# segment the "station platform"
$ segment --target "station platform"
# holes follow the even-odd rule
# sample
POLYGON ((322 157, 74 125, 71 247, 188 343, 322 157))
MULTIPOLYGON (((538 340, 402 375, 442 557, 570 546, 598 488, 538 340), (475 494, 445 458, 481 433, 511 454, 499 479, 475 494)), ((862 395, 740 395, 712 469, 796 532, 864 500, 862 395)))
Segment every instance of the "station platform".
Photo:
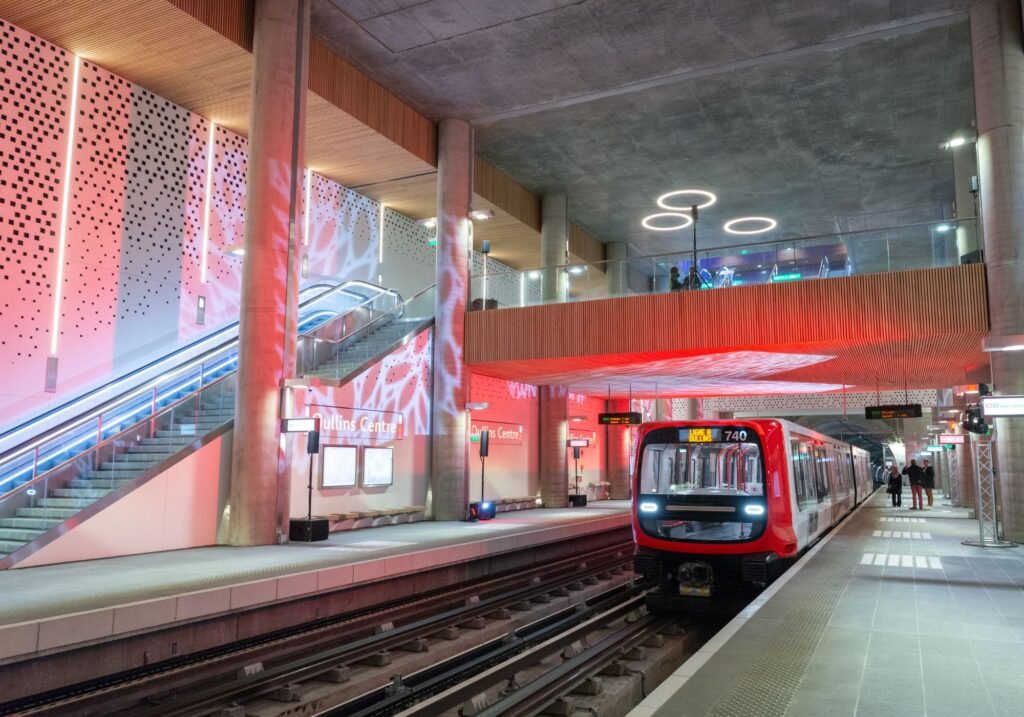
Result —
POLYGON ((335 533, 325 542, 248 547, 217 546, 1 571, 0 585, 0 661, 89 642, 338 589, 628 526, 629 501, 603 501, 579 508, 522 510, 500 513, 496 519, 477 523, 428 521, 335 533))
POLYGON ((890 508, 888 495, 879 491, 744 610, 634 709, 629 717, 721 715, 740 715, 945 717, 1021 715, 1024 704, 1024 548, 978 548, 961 545, 963 538, 978 538, 977 523, 963 510, 944 508, 920 511, 890 508))

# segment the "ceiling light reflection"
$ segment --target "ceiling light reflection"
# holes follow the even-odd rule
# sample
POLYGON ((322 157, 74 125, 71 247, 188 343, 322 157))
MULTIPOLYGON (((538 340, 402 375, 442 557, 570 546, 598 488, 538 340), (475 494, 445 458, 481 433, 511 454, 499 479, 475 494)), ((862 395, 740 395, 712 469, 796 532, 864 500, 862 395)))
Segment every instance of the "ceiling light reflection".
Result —
POLYGON ((690 226, 693 222, 692 217, 687 214, 676 212, 664 212, 650 215, 644 218, 641 223, 644 228, 654 231, 676 231, 690 226), (654 226, 651 222, 663 218, 671 218, 680 220, 678 223, 670 226, 654 226))
POLYGON ((698 189, 683 189, 669 192, 660 196, 657 200, 657 204, 662 208, 677 211, 689 211, 694 204, 699 210, 713 205, 717 200, 717 196, 709 191, 698 189), (684 205, 678 204, 670 204, 667 200, 677 197, 687 196, 685 195, 697 195, 703 203, 689 202, 684 205))
POLYGON ((769 217, 752 216, 733 219, 727 222, 723 226, 723 230, 728 233, 736 235, 752 235, 764 233, 773 230, 777 225, 777 221, 769 217), (745 224, 750 223, 760 223, 764 225, 753 229, 737 229, 735 225, 745 224))

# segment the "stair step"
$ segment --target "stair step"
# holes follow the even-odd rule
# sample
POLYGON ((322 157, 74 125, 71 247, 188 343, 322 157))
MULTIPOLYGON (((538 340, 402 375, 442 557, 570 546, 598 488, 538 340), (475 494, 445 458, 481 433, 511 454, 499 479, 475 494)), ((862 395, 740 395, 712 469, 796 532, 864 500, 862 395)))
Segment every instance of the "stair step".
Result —
POLYGON ((143 471, 137 468, 134 469, 124 468, 123 469, 105 470, 91 470, 87 471, 80 476, 80 480, 108 480, 129 479, 133 478, 143 471))
POLYGON ((58 526, 64 521, 61 519, 53 519, 14 517, 0 519, 0 528, 17 528, 37 530, 48 530, 58 526))
POLYGON ((144 463, 150 464, 161 461, 171 453, 166 452, 125 452, 116 454, 110 462, 115 463, 131 463, 129 464, 144 463))
POLYGON ((87 479, 75 479, 69 482, 69 488, 80 489, 101 489, 112 490, 131 482, 131 478, 99 478, 96 477, 87 479))
POLYGON ((49 498, 69 498, 98 499, 103 497, 112 492, 111 489, 101 488, 64 488, 60 489, 51 489, 49 498))
POLYGON ((32 541, 44 532, 44 530, 11 529, 7 528, 0 528, 0 542, 4 542, 8 541, 26 543, 32 541))
POLYGON ((178 450, 173 447, 169 447, 165 449, 162 447, 144 443, 141 443, 128 447, 128 453, 134 455, 157 455, 167 457, 178 450))
POLYGON ((105 462, 100 464, 100 470, 124 471, 129 470, 133 471, 136 475, 141 472, 161 461, 157 460, 135 461, 124 461, 121 455, 116 462, 105 462))
POLYGON ((194 433, 184 433, 180 430, 157 430, 155 438, 187 438, 189 443, 200 437, 200 436, 194 433))
POLYGON ((29 541, 12 541, 0 540, 0 557, 1 557, 14 552, 25 545, 29 541))
POLYGON ((39 506, 47 508, 74 508, 79 509, 87 507, 96 501, 89 498, 46 497, 36 501, 39 506))
POLYGON ((71 517, 79 511, 74 508, 60 508, 26 507, 24 508, 18 508, 16 512, 17 517, 29 518, 66 519, 71 517))
POLYGON ((187 445, 196 440, 196 436, 176 435, 169 436, 160 436, 143 439, 140 445, 159 447, 166 446, 168 449, 179 450, 181 446, 187 445))

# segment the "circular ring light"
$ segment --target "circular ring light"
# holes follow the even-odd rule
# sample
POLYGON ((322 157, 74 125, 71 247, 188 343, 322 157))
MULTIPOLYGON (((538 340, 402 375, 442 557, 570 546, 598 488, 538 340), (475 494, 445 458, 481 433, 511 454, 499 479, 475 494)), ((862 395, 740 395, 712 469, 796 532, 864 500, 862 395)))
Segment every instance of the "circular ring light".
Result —
POLYGON ((686 214, 675 212, 664 212, 650 215, 644 218, 641 223, 644 228, 655 231, 676 231, 690 226, 693 222, 692 217, 686 214), (650 222, 662 218, 673 218, 682 220, 680 223, 669 226, 655 226, 650 222))
POLYGON ((768 217, 750 216, 752 217, 743 217, 730 220, 723 225, 723 230, 728 233, 736 235, 753 235, 767 232, 775 228, 777 224, 776 220, 768 217), (734 228, 737 224, 754 223, 763 223, 763 226, 750 229, 738 229, 734 228))
POLYGON ((685 189, 669 192, 664 194, 657 199, 657 203, 661 208, 677 211, 689 211, 694 205, 694 201, 682 206, 675 204, 669 204, 668 200, 672 198, 688 195, 696 195, 697 199, 704 202, 696 204, 698 209, 702 209, 713 205, 717 200, 717 196, 709 191, 697 189, 685 189))

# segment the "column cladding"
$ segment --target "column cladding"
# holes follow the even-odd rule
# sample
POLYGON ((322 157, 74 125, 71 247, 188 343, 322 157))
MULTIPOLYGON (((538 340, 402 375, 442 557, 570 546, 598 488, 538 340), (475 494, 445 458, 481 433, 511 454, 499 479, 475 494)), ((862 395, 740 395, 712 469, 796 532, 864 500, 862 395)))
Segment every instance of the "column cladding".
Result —
POLYGON ((539 407, 540 413, 539 432, 540 490, 544 507, 565 507, 568 503, 568 450, 566 444, 568 436, 568 391, 565 386, 539 386, 539 407))
POLYGON ((469 212, 472 190, 473 139, 471 126, 464 120, 446 119, 439 124, 436 287, 433 359, 433 427, 430 514, 436 520, 460 520, 465 517, 468 500, 468 440, 465 404, 468 396, 469 374, 464 362, 464 318, 468 294, 468 266, 471 237, 469 212))
POLYGON ((294 374, 300 251, 296 231, 304 150, 305 109, 308 66, 310 0, 257 0, 255 8, 252 93, 245 229, 238 364, 228 540, 233 545, 269 544, 285 539, 281 529, 288 519, 288 485, 284 447, 279 429, 281 382, 294 374))
MULTIPOLYGON (((607 431, 607 473, 610 484, 610 499, 626 499, 630 497, 630 471, 629 452, 630 426, 605 426, 603 430, 607 431)), ((630 411, 630 402, 625 399, 612 399, 607 402, 607 412, 625 413, 630 411)))
MULTIPOLYGON (((977 151, 991 330, 992 338, 1024 334, 1024 254, 1021 247, 1024 242, 1024 36, 1021 23, 1021 4, 1015 0, 976 0, 970 8, 971 41, 978 137, 977 151)), ((995 423, 999 489, 1005 537, 1015 542, 1024 542, 1024 418, 996 418, 995 423)), ((991 352, 992 381, 995 394, 1024 395, 1024 352, 991 352)))
POLYGON ((564 302, 566 297, 566 278, 563 269, 557 268, 565 265, 568 260, 568 220, 567 197, 563 194, 552 194, 541 197, 541 256, 544 269, 542 275, 542 292, 544 302, 564 302))

